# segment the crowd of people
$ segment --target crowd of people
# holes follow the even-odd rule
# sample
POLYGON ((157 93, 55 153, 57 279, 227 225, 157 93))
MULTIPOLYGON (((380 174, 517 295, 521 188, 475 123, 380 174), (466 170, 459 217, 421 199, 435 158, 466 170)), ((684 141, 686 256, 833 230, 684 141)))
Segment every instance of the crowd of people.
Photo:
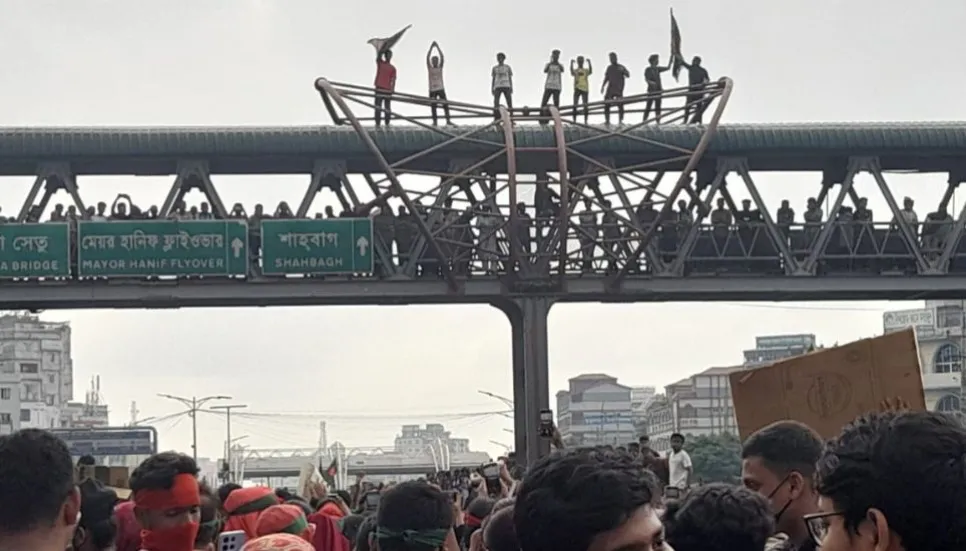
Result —
MULTIPOLYGON (((584 198, 576 208, 568 240, 557 240, 568 248, 566 271, 578 273, 612 270, 631 254, 640 235, 654 228, 653 252, 669 265, 690 245, 690 253, 684 265, 688 272, 750 271, 782 273, 781 244, 804 262, 829 220, 816 199, 809 199, 799 217, 788 201, 783 201, 772 214, 780 243, 775 242, 765 223, 765 216, 748 198, 737 203, 729 197, 719 198, 705 214, 701 227, 691 230, 700 208, 682 199, 662 220, 659 204, 643 201, 630 212, 605 198, 584 198)), ((559 260, 559 253, 546 250, 556 231, 560 197, 549 183, 537 183, 532 204, 520 203, 516 206, 515 229, 505 208, 483 201, 472 203, 449 196, 438 207, 416 204, 416 213, 384 203, 362 213, 347 209, 337 212, 331 205, 312 215, 315 219, 371 216, 377 248, 386 253, 374 255, 376 275, 388 275, 387 262, 402 268, 414 257, 417 276, 440 277, 444 263, 458 275, 467 276, 502 273, 510 266, 510 237, 515 234, 522 258, 559 260), (443 258, 421 240, 416 217, 426 223, 439 241, 443 258)), ((887 224, 874 220, 866 198, 859 197, 854 206, 843 206, 834 217, 835 224, 820 259, 822 270, 841 271, 915 270, 915 259, 901 230, 898 216, 887 224)), ((79 216, 75 206, 54 205, 48 220, 54 222, 130 220, 210 220, 219 218, 205 201, 191 207, 180 201, 163 217, 156 206, 142 209, 123 194, 111 205, 101 202, 88 208, 85 216, 79 216)), ((927 258, 938 258, 953 232, 954 219, 942 205, 920 221, 912 198, 905 197, 900 213, 927 258)), ((227 214, 229 219, 247 221, 254 274, 258 270, 261 242, 260 221, 298 217, 284 200, 271 212, 258 203, 249 215, 242 204, 235 204, 227 214)), ((41 212, 35 207, 27 221, 42 222, 41 212)), ((648 271, 648 255, 632 271, 648 271)), ((960 254, 954 255, 953 264, 958 266, 960 254)))
MULTIPOLYGON (((646 123, 653 112, 655 123, 662 123, 663 73, 676 67, 686 69, 689 75, 683 115, 680 119, 685 123, 700 124, 710 101, 708 91, 712 83, 700 56, 694 56, 689 64, 681 57, 673 56, 666 66, 661 66, 659 54, 651 54, 643 73, 646 89, 646 101, 642 120, 646 123)), ((374 121, 376 126, 389 125, 392 118, 392 100, 396 91, 397 73, 391 49, 379 48, 376 54, 374 121)), ((611 123, 611 108, 616 108, 619 124, 623 124, 625 116, 625 88, 631 72, 619 62, 618 53, 610 52, 600 88, 604 104, 605 125, 611 123)), ((453 124, 444 78, 445 58, 441 47, 434 41, 425 55, 428 80, 428 98, 433 124, 438 126, 438 110, 442 108, 447 124, 453 124)), ((579 55, 570 60, 569 73, 572 79, 573 101, 569 113, 574 121, 582 114, 585 125, 589 120, 590 77, 594 73, 591 59, 579 55)), ((498 111, 502 101, 511 113, 514 109, 514 73, 505 53, 499 52, 490 73, 490 91, 493 99, 494 117, 499 118, 498 111)), ((553 50, 543 69, 545 77, 540 109, 544 114, 550 104, 559 108, 564 85, 563 77, 567 70, 562 63, 560 50, 553 50)))
POLYGON ((0 437, 0 549, 7 551, 208 551, 234 549, 257 551, 809 551, 958 551, 966 548, 966 430, 957 418, 941 413, 892 410, 860 416, 827 441, 799 421, 780 421, 760 429, 743 443, 741 484, 690 484, 689 461, 673 459, 684 439, 664 462, 642 442, 619 448, 559 449, 525 469, 510 469, 511 460, 501 462, 498 476, 471 473, 467 495, 426 478, 373 488, 358 482, 350 491, 327 491, 323 485, 301 496, 265 487, 227 484, 214 491, 198 480, 198 467, 189 456, 169 451, 147 458, 130 476, 131 499, 120 503, 114 491, 89 478, 79 480, 66 445, 47 431, 26 429, 0 437), (663 485, 656 465, 670 466, 671 486, 663 485), (685 480, 676 482, 674 470, 684 468, 685 480))

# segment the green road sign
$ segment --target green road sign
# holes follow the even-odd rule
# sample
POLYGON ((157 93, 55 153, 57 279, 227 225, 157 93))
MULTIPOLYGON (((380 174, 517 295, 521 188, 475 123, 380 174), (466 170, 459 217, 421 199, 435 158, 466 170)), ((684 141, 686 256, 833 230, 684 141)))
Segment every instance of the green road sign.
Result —
POLYGON ((31 278, 64 277, 70 276, 70 236, 69 223, 0 224, 0 278, 6 279, 15 278, 31 278))
POLYGON ((291 220, 264 220, 261 225, 263 270, 266 275, 368 273, 373 271, 372 245, 373 241, 372 221, 367 218, 341 218, 335 219, 291 220))
POLYGON ((149 220, 141 221, 79 222, 77 242, 78 275, 85 277, 211 276, 243 276, 247 274, 248 260, 248 230, 244 221, 228 220, 181 221, 149 220))

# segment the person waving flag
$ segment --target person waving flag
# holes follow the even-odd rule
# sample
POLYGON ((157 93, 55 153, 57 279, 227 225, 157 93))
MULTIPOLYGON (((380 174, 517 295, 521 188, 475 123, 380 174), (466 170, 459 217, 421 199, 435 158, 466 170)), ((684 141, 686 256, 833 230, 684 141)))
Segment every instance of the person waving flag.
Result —
POLYGON ((386 52, 392 49, 405 33, 413 25, 408 25, 388 38, 373 38, 368 40, 367 43, 373 46, 376 50, 377 57, 381 56, 386 52))
POLYGON ((683 58, 681 51, 682 42, 681 37, 680 30, 672 9, 670 10, 671 28, 671 46, 672 74, 673 78, 677 81, 683 66, 681 62, 683 58))

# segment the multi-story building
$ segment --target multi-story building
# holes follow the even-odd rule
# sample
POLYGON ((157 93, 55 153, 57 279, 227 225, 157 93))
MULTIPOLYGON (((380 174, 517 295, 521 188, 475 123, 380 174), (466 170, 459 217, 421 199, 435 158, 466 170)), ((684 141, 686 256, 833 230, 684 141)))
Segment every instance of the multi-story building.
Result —
POLYGON ((729 374, 746 366, 736 367, 714 367, 693 375, 665 387, 665 394, 655 398, 648 409, 646 425, 652 448, 658 451, 670 450, 670 435, 676 432, 689 437, 727 433, 737 434, 737 426, 731 394, 729 374))
POLYGON ((73 373, 69 324, 44 322, 36 316, 27 314, 9 314, 0 316, 0 431, 14 431, 23 428, 56 428, 61 426, 62 410, 73 397, 73 373))
POLYGON ((886 312, 883 316, 883 328, 886 333, 914 327, 916 331, 927 408, 935 411, 960 412, 963 405, 960 398, 962 384, 961 375, 966 347, 966 333, 964 329, 964 311, 966 300, 927 300, 924 308, 918 309, 886 312))
POLYGON ((91 388, 86 392, 84 402, 69 402, 61 408, 60 427, 65 428, 92 428, 109 426, 109 409, 106 403, 102 403, 100 392, 100 382, 99 377, 94 377, 91 382, 91 388))
POLYGON ((756 344, 754 349, 744 351, 744 364, 748 367, 755 367, 772 363, 809 352, 816 348, 816 339, 814 334, 796 334, 794 335, 782 335, 760 336, 755 339, 756 344))
POLYGON ((410 456, 417 456, 429 453, 436 454, 443 449, 448 449, 450 454, 460 454, 469 452, 469 440, 462 438, 454 438, 448 430, 447 432, 442 424, 426 424, 424 428, 419 425, 402 425, 401 434, 395 438, 395 452, 410 456))
POLYGON ((611 445, 624 445, 635 440, 637 435, 632 410, 632 388, 617 383, 616 378, 603 374, 584 374, 568 380, 568 390, 557 392, 557 426, 565 443, 576 446, 611 445))
POLYGON ((646 423, 648 409, 657 394, 655 386, 642 386, 638 387, 631 387, 631 409, 632 417, 635 427, 643 427, 646 423))

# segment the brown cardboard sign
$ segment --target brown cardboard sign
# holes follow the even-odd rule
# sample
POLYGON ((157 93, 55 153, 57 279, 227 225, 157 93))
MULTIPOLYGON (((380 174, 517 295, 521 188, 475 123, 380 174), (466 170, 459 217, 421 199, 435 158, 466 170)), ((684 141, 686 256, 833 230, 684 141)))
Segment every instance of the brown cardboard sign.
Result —
POLYGON ((740 437, 744 439, 760 428, 779 420, 796 420, 808 425, 826 439, 837 435, 845 424, 862 414, 879 410, 882 401, 901 399, 911 410, 925 410, 925 402, 918 348, 914 330, 908 329, 807 354, 755 369, 734 372, 730 376, 731 390, 740 437))

